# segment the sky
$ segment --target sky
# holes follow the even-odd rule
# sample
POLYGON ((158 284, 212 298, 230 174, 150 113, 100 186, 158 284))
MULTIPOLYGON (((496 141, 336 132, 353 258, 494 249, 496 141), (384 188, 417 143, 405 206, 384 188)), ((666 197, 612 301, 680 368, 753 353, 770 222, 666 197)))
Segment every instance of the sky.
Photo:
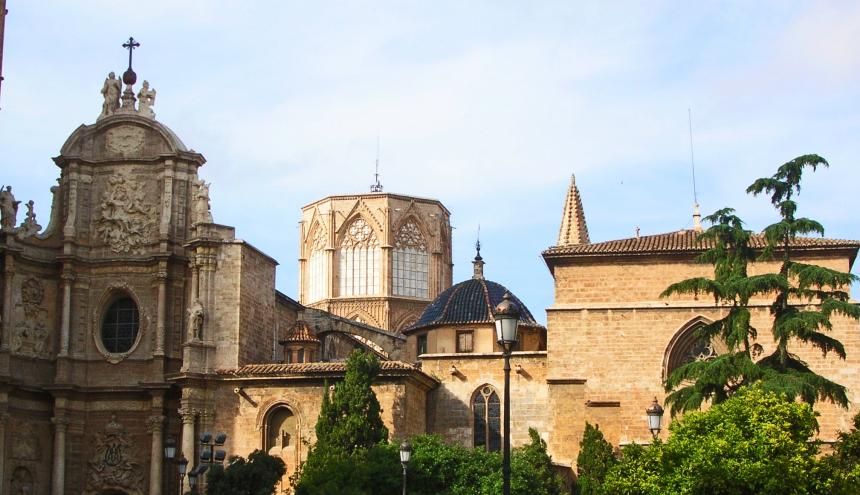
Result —
POLYGON ((108 72, 123 73, 128 53, 120 46, 131 35, 142 44, 134 53, 134 71, 157 90, 156 117, 208 160, 199 174, 210 183, 214 221, 236 227, 236 235, 278 260, 277 289, 295 298, 297 294, 298 223, 302 206, 327 195, 369 192, 377 157, 384 191, 439 199, 452 213, 455 283, 469 278, 479 224, 486 277, 510 288, 542 323, 553 298, 553 281, 539 253, 556 242, 569 175, 576 174, 592 242, 659 233, 691 228, 694 197, 691 158, 690 114, 697 197, 704 215, 731 205, 755 232, 777 219, 768 199, 745 195, 746 186, 799 154, 820 153, 831 165, 804 178, 798 214, 822 221, 829 238, 860 239, 857 217, 860 205, 860 2, 761 1, 751 2, 390 1, 358 2, 148 0, 144 2, 8 0, 0 104, 0 184, 11 184, 18 200, 34 199, 39 222, 48 223, 51 187, 60 173, 51 160, 76 126, 93 123, 101 110, 101 85, 108 72))

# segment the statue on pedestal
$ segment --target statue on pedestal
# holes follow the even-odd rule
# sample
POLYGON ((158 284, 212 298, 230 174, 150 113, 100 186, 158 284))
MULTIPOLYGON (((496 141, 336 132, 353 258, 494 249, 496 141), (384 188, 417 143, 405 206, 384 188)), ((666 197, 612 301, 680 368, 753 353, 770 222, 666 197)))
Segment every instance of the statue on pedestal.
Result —
POLYGON ((101 92, 104 98, 102 110, 99 119, 100 119, 113 114, 119 108, 121 88, 121 81, 117 79, 114 72, 110 72, 108 76, 105 80, 101 92))
POLYGON ((149 118, 154 118, 155 114, 151 107, 154 105, 156 94, 156 89, 150 89, 148 81, 144 79, 141 90, 137 94, 139 108, 138 113, 142 116, 149 118))
POLYGON ((11 232, 15 231, 15 227, 18 208, 20 201, 16 201, 14 195, 13 196, 11 186, 6 186, 5 189, 0 186, 0 229, 5 232, 11 232))

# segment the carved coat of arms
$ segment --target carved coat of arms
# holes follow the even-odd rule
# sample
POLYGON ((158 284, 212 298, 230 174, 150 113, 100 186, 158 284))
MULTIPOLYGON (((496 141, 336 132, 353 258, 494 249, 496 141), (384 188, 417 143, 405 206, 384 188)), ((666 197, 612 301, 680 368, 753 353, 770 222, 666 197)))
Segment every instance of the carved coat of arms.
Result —
POLYGON ((156 222, 155 214, 153 205, 147 203, 143 189, 132 184, 125 176, 117 174, 110 177, 109 182, 99 207, 101 216, 97 221, 96 230, 106 244, 115 252, 123 253, 130 252, 141 254, 145 246, 152 238, 152 232, 156 222))
POLYGON ((137 491, 142 487, 143 473, 140 465, 131 460, 132 442, 124 428, 114 417, 106 426, 103 433, 98 434, 95 453, 88 464, 87 489, 92 492, 109 489, 123 489, 131 491, 137 491))

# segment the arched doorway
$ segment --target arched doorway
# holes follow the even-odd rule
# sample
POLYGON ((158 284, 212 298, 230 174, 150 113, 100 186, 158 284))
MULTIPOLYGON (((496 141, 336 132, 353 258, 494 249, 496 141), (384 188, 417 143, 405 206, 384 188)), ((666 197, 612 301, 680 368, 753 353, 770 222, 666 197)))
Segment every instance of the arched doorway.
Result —
POLYGON ((279 457, 283 460, 286 470, 279 487, 278 493, 289 493, 289 477, 294 474, 301 461, 302 449, 299 418, 290 407, 284 404, 277 404, 268 411, 265 417, 263 432, 263 448, 270 455, 279 457))

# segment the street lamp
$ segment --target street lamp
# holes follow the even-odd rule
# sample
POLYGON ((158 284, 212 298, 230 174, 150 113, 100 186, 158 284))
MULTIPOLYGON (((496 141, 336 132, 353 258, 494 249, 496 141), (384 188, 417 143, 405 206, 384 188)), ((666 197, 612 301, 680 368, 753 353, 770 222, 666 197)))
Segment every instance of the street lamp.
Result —
POLYGON ((180 480, 180 495, 182 495, 184 478, 186 474, 187 468, 189 461, 182 454, 178 462, 178 468, 180 480))
POLYGON ((649 429, 655 439, 661 430, 661 425, 664 409, 660 405, 655 397, 650 407, 645 410, 648 418, 649 429))
MULTIPOLYGON (((164 453, 164 457, 168 464, 175 458, 176 454, 176 443, 174 439, 169 436, 165 441, 163 449, 164 453)), ((164 483, 167 483, 167 495, 169 495, 169 476, 167 476, 164 483)))
POLYGON ((504 409, 503 480, 503 495, 510 495, 510 371, 510 356, 513 348, 516 344, 518 339, 517 333, 520 315, 520 311, 516 303, 511 300, 511 295, 506 292, 502 301, 496 307, 493 314, 495 323, 498 344, 502 347, 504 359, 504 409))
POLYGON ((404 441, 400 447, 400 461, 402 465, 403 469, 402 495, 406 495, 407 466, 410 461, 411 457, 412 447, 408 441, 404 441))

